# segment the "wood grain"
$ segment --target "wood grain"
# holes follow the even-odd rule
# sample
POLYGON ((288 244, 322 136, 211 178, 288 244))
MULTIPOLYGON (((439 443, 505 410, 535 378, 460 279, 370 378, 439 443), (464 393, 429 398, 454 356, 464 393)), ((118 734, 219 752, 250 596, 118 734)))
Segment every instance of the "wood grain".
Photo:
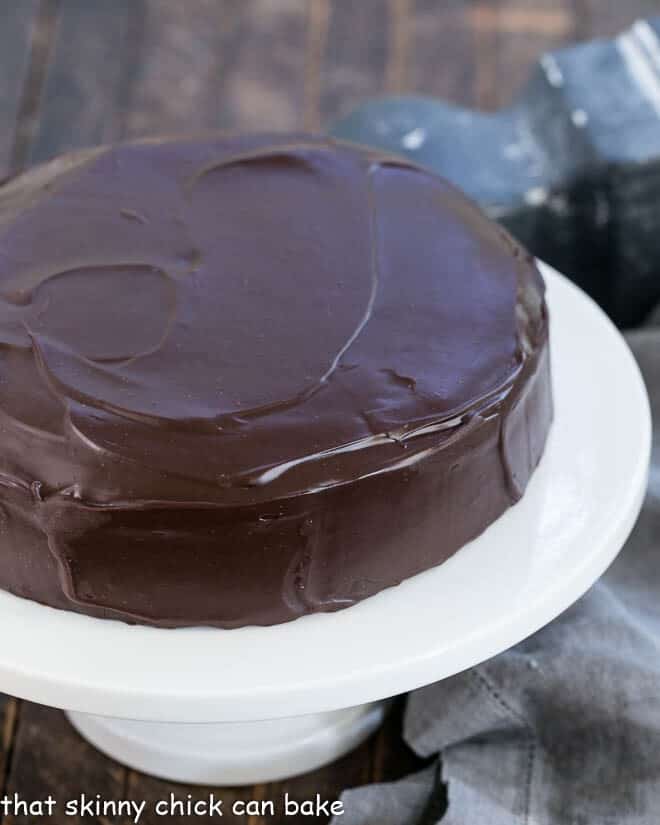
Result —
POLYGON ((386 70, 389 42, 390 4, 382 0, 362 0, 358 3, 341 0, 331 4, 326 48, 321 63, 321 80, 319 101, 321 126, 325 126, 368 97, 384 94, 386 87, 386 70))
POLYGON ((329 0, 308 0, 308 19, 305 68, 304 105, 304 128, 308 131, 315 131, 320 128, 321 120, 320 102, 321 98, 322 68, 326 48, 330 15, 330 5, 329 0))
POLYGON ((130 97, 122 113, 122 137, 132 137, 158 133, 190 133, 217 127, 222 115, 225 82, 237 58, 246 24, 247 5, 240 0, 232 0, 219 4, 213 0, 183 3, 178 0, 145 0, 144 34, 138 67, 134 78, 130 97))
POLYGON ((242 0, 242 20, 237 27, 234 45, 221 73, 219 95, 215 96, 216 125, 224 129, 277 131, 301 129, 304 123, 305 93, 306 40, 308 21, 308 3, 304 0, 242 0))
POLYGON ((468 15, 471 4, 461 0, 449 0, 439 3, 434 0, 415 0, 412 11, 411 30, 410 63, 408 74, 410 90, 422 94, 435 96, 464 105, 476 105, 477 66, 476 59, 478 43, 468 15))
POLYGON ((4 4, 0 29, 0 54, 2 62, 2 70, 0 74, 0 137, 0 177, 4 177, 11 171, 17 127, 21 105, 25 95, 30 64, 36 32, 36 23, 38 7, 38 0, 25 0, 25 2, 13 2, 4 4))
POLYGON ((14 745, 21 705, 20 701, 12 697, 0 695, 0 796, 5 795, 14 754, 14 745))
POLYGON ((544 52, 559 48, 575 39, 577 27, 577 16, 573 0, 555 0, 551 8, 545 0, 483 2, 483 0, 471 6, 468 16, 477 44, 475 102, 480 108, 497 109, 510 104, 525 85, 534 64, 544 52))
POLYGON ((407 89, 408 66, 411 37, 410 25, 412 0, 389 0, 389 31, 388 58, 386 68, 385 83, 387 94, 401 94, 407 89))
POLYGON ((135 26, 140 21, 141 0, 115 0, 111 3, 90 3, 86 0, 63 0, 55 27, 51 61, 48 68, 40 104, 38 123, 28 154, 30 163, 40 162, 67 150, 95 145, 116 139, 120 135, 122 99, 128 92, 135 69, 135 26))
MULTIPOLYGON (((82 792, 91 797, 97 794, 107 800, 120 799, 124 794, 126 769, 101 754, 79 736, 69 724, 62 712, 24 701, 21 706, 20 721, 13 743, 13 757, 4 790, 10 797, 17 793, 26 801, 43 800, 51 794, 62 808, 67 800, 79 798, 82 792)), ((105 825, 113 821, 103 817, 83 818, 79 816, 65 816, 60 808, 59 814, 54 817, 55 822, 70 825, 93 821, 105 825)), ((39 818, 21 815, 15 817, 10 814, 2 820, 2 825, 33 825, 39 818)))

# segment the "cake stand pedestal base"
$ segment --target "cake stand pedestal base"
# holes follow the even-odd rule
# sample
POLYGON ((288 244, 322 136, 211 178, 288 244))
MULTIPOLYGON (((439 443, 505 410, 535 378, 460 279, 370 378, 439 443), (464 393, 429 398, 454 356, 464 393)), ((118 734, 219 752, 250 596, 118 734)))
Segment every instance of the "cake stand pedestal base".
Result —
POLYGON ((357 746, 378 728, 385 714, 386 702, 375 702, 347 709, 296 717, 264 721, 227 723, 165 723, 124 720, 73 712, 66 714, 80 734, 100 750, 123 764, 153 776, 177 782, 220 786, 243 785, 275 781, 307 772, 332 762, 357 746))

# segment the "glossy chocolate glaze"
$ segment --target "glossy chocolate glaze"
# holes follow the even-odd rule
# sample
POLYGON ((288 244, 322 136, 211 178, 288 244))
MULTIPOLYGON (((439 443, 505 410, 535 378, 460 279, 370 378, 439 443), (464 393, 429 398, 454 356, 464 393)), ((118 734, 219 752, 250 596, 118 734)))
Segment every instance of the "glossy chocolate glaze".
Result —
POLYGON ((543 282, 531 258, 468 200, 443 180, 400 159, 311 136, 287 135, 144 141, 91 150, 58 159, 0 186, 0 587, 47 604, 90 614, 165 626, 270 624, 349 605, 449 557, 520 497, 541 455, 552 414, 543 282))

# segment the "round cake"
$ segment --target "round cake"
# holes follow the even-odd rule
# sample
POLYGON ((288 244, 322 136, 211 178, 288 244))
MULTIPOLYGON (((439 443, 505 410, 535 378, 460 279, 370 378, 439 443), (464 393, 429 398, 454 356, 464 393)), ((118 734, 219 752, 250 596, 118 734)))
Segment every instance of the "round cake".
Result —
POLYGON ((0 588, 54 607, 162 627, 271 625, 314 612, 342 609, 446 560, 520 498, 541 456, 552 415, 544 284, 532 258, 448 182, 401 159, 312 135, 257 135, 132 142, 75 153, 15 177, 0 188, 0 588))

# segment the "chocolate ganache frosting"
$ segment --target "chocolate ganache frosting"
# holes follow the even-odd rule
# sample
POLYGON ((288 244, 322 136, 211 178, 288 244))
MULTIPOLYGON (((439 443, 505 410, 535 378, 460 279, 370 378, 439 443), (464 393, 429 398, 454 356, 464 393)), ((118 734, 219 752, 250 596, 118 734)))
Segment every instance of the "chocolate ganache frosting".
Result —
POLYGON ((98 616, 170 627, 203 624, 225 627, 282 622, 311 612, 341 609, 447 559, 520 497, 542 453, 552 414, 548 352, 548 323, 542 279, 531 257, 449 183, 403 160, 313 135, 258 136, 137 141, 70 154, 12 179, 0 187, 0 588, 49 605, 98 616))

